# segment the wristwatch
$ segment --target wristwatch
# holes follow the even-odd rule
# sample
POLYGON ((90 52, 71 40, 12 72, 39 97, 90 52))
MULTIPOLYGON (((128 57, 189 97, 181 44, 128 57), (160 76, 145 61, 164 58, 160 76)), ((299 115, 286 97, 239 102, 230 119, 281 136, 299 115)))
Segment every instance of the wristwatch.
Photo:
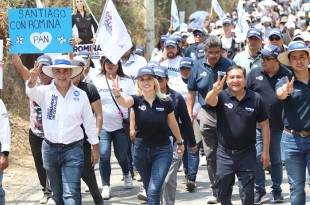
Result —
POLYGON ((177 142, 177 145, 180 145, 178 146, 183 145, 183 141, 179 142, 177 142))
POLYGON ((3 155, 7 157, 8 155, 9 157, 9 152, 7 151, 3 151, 2 154, 3 155))

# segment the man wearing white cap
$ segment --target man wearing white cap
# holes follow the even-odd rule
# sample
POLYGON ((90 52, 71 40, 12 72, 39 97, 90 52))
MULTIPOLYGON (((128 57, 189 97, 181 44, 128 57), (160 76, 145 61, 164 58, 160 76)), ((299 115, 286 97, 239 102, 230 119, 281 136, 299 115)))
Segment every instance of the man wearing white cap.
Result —
POLYGON ((287 45, 291 42, 294 35, 295 27, 295 23, 290 21, 291 22, 287 22, 285 25, 286 30, 287 28, 287 32, 283 35, 284 43, 286 45, 287 45))
POLYGON ((48 176, 51 180, 50 183, 53 194, 53 198, 57 205, 71 204, 76 205, 81 205, 81 185, 80 180, 83 168, 84 161, 83 150, 83 140, 84 136, 83 131, 80 125, 83 124, 88 137, 88 141, 92 146, 92 164, 94 165, 98 162, 99 152, 98 137, 96 131, 96 124, 93 116, 91 107, 86 93, 72 84, 70 79, 76 76, 82 72, 82 67, 78 66, 73 66, 68 56, 61 55, 56 57, 53 65, 49 66, 44 66, 42 70, 44 74, 55 79, 50 85, 35 86, 39 69, 36 67, 30 71, 29 79, 26 83, 26 92, 28 96, 39 104, 42 109, 42 119, 45 136, 42 146, 42 152, 43 164, 48 176))
MULTIPOLYGON (((289 66, 293 68, 293 77, 290 76, 280 79, 276 85, 276 93, 278 98, 283 101, 283 112, 282 117, 284 125, 284 131, 282 135, 282 144, 284 159, 290 186, 290 201, 292 205, 306 205, 306 199, 305 189, 306 179, 306 169, 310 170, 310 102, 309 98, 310 94, 310 71, 308 67, 310 60, 309 56, 310 50, 303 41, 292 41, 288 46, 287 52, 281 53, 278 57, 279 61, 286 66, 289 66)), ((308 180, 310 175, 308 171, 308 180)))

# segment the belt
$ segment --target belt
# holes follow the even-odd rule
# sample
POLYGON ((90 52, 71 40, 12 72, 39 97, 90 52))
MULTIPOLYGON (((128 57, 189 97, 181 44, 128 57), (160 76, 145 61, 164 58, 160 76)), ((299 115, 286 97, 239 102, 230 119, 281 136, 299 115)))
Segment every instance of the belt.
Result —
POLYGON ((44 139, 45 142, 52 147, 61 148, 68 148, 73 146, 83 141, 83 139, 78 141, 73 142, 68 144, 58 143, 53 143, 46 139, 44 139))
POLYGON ((221 149, 225 151, 227 153, 234 155, 239 155, 251 149, 252 148, 254 148, 254 146, 252 146, 239 150, 233 150, 225 148, 224 147, 220 145, 221 149))
POLYGON ((309 137, 310 135, 310 131, 297 131, 291 130, 285 127, 284 126, 284 130, 288 132, 293 134, 300 135, 302 137, 309 137))

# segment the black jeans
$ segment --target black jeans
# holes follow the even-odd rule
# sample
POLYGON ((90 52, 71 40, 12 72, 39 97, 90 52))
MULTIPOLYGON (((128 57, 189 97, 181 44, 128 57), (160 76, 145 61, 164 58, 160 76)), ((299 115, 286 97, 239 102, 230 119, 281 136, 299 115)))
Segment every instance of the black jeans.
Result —
POLYGON ((35 164, 36 170, 39 178, 40 184, 43 188, 42 187, 43 192, 48 193, 52 192, 51 191, 51 189, 49 185, 47 177, 46 172, 43 166, 42 153, 42 149, 41 151, 43 139, 37 136, 33 133, 31 129, 29 129, 29 141, 31 150, 35 164))
POLYGON ((82 178, 89 188, 90 194, 92 195, 95 205, 102 205, 104 204, 103 199, 99 191, 94 169, 91 163, 91 145, 86 141, 85 140, 83 149, 84 151, 84 165, 82 174, 82 178))

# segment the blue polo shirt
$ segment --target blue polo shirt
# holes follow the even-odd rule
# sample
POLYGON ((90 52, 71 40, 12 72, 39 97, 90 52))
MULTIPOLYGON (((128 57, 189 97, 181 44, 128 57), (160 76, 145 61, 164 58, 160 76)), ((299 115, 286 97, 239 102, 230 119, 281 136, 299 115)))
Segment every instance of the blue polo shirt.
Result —
POLYGON ((134 104, 132 107, 135 113, 135 122, 137 130, 136 138, 142 138, 141 144, 147 147, 157 147, 171 144, 169 137, 171 134, 171 132, 167 122, 168 116, 174 109, 171 99, 167 99, 166 101, 160 100, 157 96, 152 104, 152 108, 143 96, 130 95, 134 98, 134 104))
MULTIPOLYGON (((282 101, 277 98, 275 91, 275 87, 277 82, 282 78, 286 76, 291 76, 291 71, 284 67, 285 66, 280 65, 279 71, 271 77, 266 73, 262 67, 253 68, 250 72, 247 77, 247 87, 252 90, 260 94, 265 104, 269 118, 270 129, 283 130, 282 112, 283 106, 282 101)), ((257 127, 260 128, 260 126, 257 127)))
POLYGON ((234 97, 228 88, 218 94, 218 102, 216 106, 217 122, 217 130, 219 142, 224 148, 234 150, 241 150, 250 147, 255 146, 256 142, 256 126, 257 122, 261 122, 269 118, 263 101, 259 94, 246 88, 246 94, 240 102, 235 96, 234 97))
MULTIPOLYGON (((294 89, 294 92, 284 100, 283 101, 284 108, 283 111, 283 118, 284 126, 291 130, 300 131, 310 131, 310 81, 306 84, 298 80, 295 75, 295 80, 293 85, 294 89)), ((286 83, 285 78, 282 78, 276 85, 276 89, 277 89, 281 87, 286 83)), ((288 78, 291 80, 291 77, 288 78)))
POLYGON ((229 60, 225 57, 221 57, 217 64, 212 68, 206 61, 206 58, 196 61, 195 62, 188 80, 188 90, 191 91, 198 91, 198 100, 202 107, 203 108, 207 111, 207 110, 212 111, 212 110, 209 105, 205 103, 205 98, 208 92, 212 89, 213 89, 213 85, 217 80, 218 75, 218 71, 221 71, 223 75, 226 74, 227 69, 231 66, 234 65, 234 62, 229 60))

